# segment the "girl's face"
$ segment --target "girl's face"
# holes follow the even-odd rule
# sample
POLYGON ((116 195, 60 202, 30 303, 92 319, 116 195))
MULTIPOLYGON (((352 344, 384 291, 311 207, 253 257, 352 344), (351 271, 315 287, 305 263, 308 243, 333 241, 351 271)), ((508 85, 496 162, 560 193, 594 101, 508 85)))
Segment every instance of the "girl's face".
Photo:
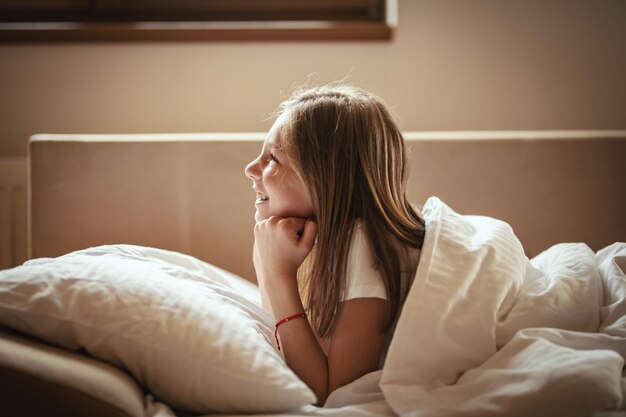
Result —
POLYGON ((276 121, 269 132, 264 143, 261 154, 246 166, 245 175, 253 181, 253 190, 257 192, 255 221, 259 222, 272 216, 306 218, 311 217, 313 212, 311 199, 301 178, 290 164, 287 156, 281 145, 285 138, 281 138, 281 128, 287 120, 287 114, 285 111, 276 121))

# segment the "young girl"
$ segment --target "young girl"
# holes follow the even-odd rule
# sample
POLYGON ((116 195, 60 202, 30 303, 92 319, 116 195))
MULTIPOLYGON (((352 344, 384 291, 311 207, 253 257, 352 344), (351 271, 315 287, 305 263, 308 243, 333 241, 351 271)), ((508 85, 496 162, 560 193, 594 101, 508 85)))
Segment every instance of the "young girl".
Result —
POLYGON ((398 314, 416 269, 424 234, 424 223, 417 211, 409 205, 405 193, 408 170, 404 140, 390 113, 377 97, 358 88, 346 86, 324 86, 297 92, 280 106, 280 114, 267 136, 260 155, 246 167, 245 173, 252 181, 256 196, 254 263, 264 308, 277 319, 277 347, 283 351, 287 365, 315 392, 319 405, 323 405, 331 391, 381 367, 398 314))

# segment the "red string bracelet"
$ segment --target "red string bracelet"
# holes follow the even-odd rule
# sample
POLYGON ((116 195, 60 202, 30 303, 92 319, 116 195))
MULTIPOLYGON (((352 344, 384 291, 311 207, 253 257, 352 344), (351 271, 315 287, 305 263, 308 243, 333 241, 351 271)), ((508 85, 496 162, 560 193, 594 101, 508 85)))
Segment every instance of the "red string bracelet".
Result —
POLYGON ((275 324, 275 329, 274 333, 277 345, 279 351, 281 350, 279 341, 278 336, 278 330, 279 326, 291 320, 299 318, 307 318, 307 315, 304 313, 299 313, 286 317, 279 321, 275 324))

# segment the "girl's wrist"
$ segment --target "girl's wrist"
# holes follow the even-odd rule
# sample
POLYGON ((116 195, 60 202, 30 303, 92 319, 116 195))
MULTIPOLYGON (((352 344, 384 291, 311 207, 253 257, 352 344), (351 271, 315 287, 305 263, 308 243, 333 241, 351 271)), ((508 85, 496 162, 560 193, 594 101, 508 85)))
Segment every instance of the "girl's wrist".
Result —
POLYGON ((273 311, 274 317, 280 318, 294 314, 304 312, 304 308, 300 296, 297 283, 295 276, 291 277, 281 277, 281 279, 271 280, 266 280, 264 284, 266 289, 269 300, 273 311))
POLYGON ((263 281, 264 285, 269 293, 276 294, 295 294, 299 295, 297 279, 295 275, 271 275, 263 274, 263 281))
POLYGON ((262 270, 260 272, 265 282, 271 283, 275 283, 278 285, 286 283, 297 282, 297 272, 280 271, 262 270))

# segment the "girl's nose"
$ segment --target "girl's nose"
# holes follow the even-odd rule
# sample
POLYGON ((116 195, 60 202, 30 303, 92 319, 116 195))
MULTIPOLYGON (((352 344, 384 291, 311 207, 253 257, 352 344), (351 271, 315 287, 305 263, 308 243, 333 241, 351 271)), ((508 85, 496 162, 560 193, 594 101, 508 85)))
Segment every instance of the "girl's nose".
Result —
POLYGON ((256 180, 260 179, 260 172, 258 164, 258 158, 248 164, 245 168, 244 172, 247 177, 251 179, 256 180))

